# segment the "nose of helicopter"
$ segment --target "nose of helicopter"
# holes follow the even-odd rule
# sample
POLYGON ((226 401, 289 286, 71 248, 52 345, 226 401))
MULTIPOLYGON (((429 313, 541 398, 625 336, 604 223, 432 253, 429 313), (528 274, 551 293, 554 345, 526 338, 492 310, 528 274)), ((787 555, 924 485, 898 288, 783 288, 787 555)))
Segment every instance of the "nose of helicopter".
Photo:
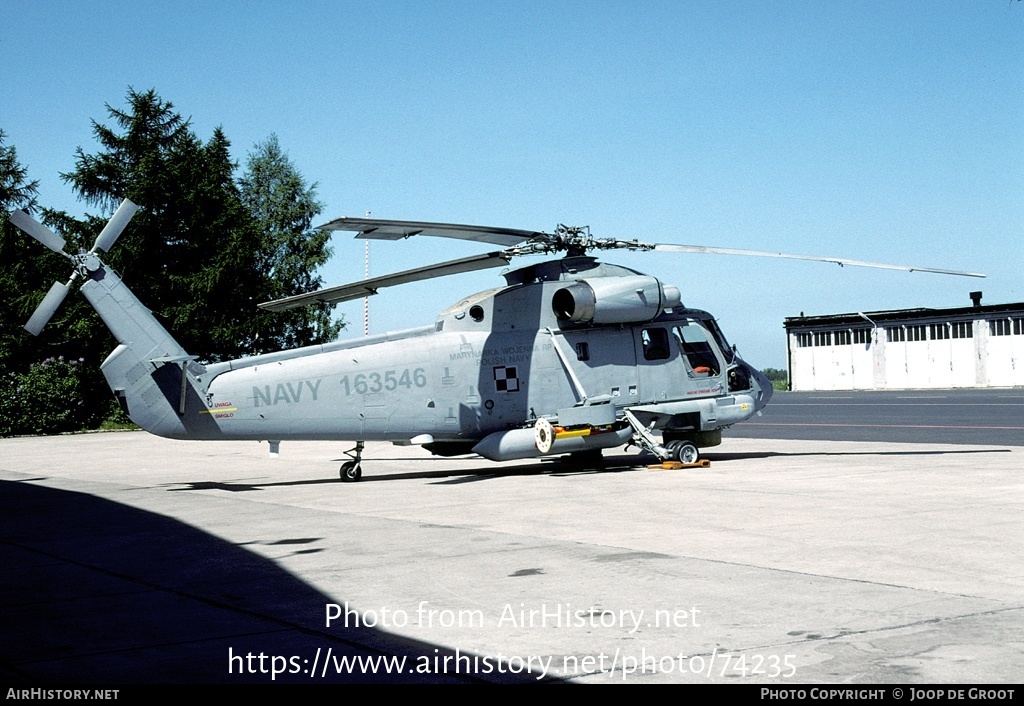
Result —
POLYGON ((755 410, 759 411, 766 406, 773 394, 774 390, 773 383, 763 373, 744 362, 743 364, 749 371, 754 388, 755 410))

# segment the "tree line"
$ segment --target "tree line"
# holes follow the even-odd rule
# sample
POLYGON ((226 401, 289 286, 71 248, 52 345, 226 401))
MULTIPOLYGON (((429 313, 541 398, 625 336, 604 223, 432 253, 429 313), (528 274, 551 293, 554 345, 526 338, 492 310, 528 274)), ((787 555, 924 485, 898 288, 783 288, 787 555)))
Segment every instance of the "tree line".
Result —
POLYGON ((116 206, 126 197, 141 207, 105 260, 189 352, 211 362, 334 340, 345 322, 332 319, 329 304, 275 313, 259 310, 255 304, 320 288, 322 281, 317 271, 330 257, 329 234, 311 228, 323 208, 313 185, 307 183, 273 135, 251 149, 242 169, 231 159, 229 139, 219 127, 203 142, 183 116, 153 90, 142 92, 129 89, 124 110, 107 105, 107 123, 92 121, 96 147, 74 151, 74 169, 59 176, 95 214, 79 218, 38 204, 38 180, 32 180, 0 128, 0 206, 4 211, 0 242, 0 287, 5 305, 0 307, 0 435, 72 431, 117 421, 120 414, 98 368, 116 343, 83 297, 69 296, 39 337, 30 336, 22 327, 54 281, 66 282, 71 272, 66 259, 51 252, 6 221, 10 211, 22 208, 65 237, 68 251, 90 247, 116 206))

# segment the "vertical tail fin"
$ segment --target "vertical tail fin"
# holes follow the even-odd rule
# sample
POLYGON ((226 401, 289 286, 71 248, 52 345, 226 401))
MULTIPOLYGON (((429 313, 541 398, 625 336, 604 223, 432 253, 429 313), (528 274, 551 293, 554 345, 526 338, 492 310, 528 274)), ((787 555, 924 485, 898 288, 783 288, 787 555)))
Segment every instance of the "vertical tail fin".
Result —
POLYGON ((125 199, 100 234, 91 250, 72 255, 64 251, 65 240, 22 211, 15 211, 10 217, 11 222, 50 249, 63 255, 71 261, 74 270, 67 284, 56 282, 25 327, 37 336, 63 301, 75 279, 85 279, 81 291, 120 344, 103 363, 101 369, 108 383, 132 420, 152 433, 178 438, 188 438, 216 436, 216 426, 206 430, 203 423, 185 425, 187 410, 204 408, 205 387, 196 379, 202 370, 111 269, 100 260, 96 250, 108 251, 139 207, 125 199))
POLYGON ((195 430, 186 429, 185 419, 188 411, 193 417, 197 409, 206 408, 202 398, 205 388, 197 379, 202 369, 129 289, 108 267, 100 266, 81 287, 81 291, 119 343, 117 347, 102 364, 101 369, 109 385, 133 422, 155 434, 176 438, 194 438, 195 430))

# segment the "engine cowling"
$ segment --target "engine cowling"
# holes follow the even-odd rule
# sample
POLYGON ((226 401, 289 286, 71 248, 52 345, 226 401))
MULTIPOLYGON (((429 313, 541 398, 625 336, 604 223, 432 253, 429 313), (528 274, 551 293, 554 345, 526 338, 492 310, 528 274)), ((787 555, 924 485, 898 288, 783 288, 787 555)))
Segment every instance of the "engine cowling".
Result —
POLYGON ((611 324, 650 321, 662 313, 665 309, 680 306, 681 296, 678 288, 672 285, 664 285, 654 277, 638 275, 625 277, 612 277, 577 281, 556 291, 552 299, 553 311, 559 320, 577 323, 611 324))

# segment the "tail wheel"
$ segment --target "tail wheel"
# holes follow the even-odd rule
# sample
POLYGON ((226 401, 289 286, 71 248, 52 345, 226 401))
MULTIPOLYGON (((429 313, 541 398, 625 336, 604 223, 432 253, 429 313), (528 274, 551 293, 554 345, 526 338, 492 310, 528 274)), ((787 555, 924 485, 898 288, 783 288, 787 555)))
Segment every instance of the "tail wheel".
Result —
POLYGON ((348 461, 341 466, 340 471, 340 478, 342 482, 355 482, 360 480, 362 472, 361 469, 361 464, 355 461, 348 461))

